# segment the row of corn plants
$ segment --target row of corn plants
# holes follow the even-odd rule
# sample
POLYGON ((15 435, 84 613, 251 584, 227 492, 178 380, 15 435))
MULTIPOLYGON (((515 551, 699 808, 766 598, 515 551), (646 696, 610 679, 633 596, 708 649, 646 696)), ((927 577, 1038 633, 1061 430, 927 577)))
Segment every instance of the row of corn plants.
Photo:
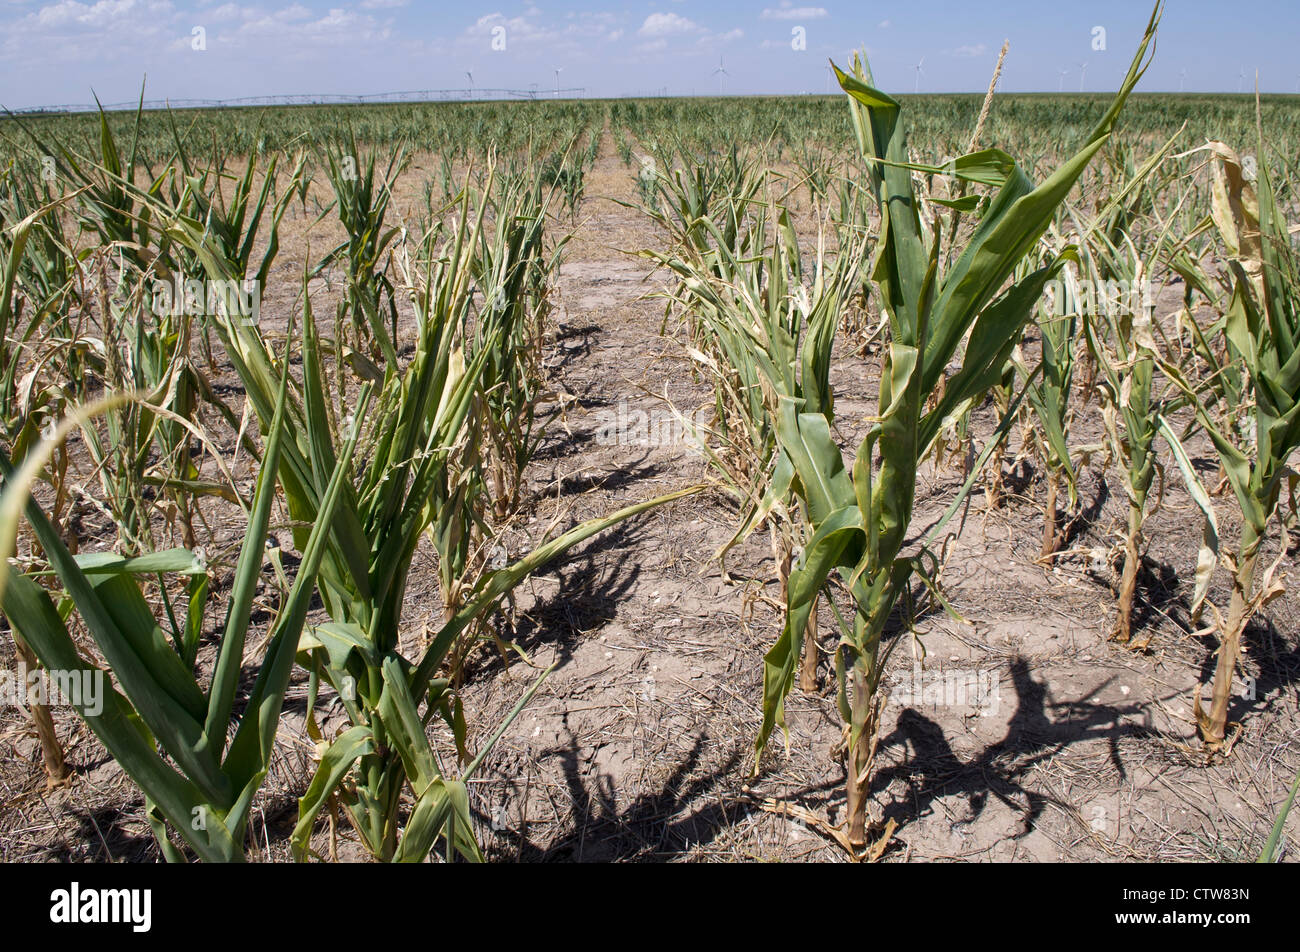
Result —
MULTIPOLYGON (((1090 161, 1105 144, 1126 100, 1145 70, 1159 15, 1157 6, 1119 93, 1080 151, 1037 186, 1006 152, 993 148, 966 154, 938 169, 911 162, 905 143, 899 102, 874 88, 861 60, 851 74, 836 70, 846 94, 880 225, 869 273, 888 326, 878 414, 848 467, 835 437, 830 356, 839 315, 865 263, 866 243, 842 241, 833 268, 818 266, 812 293, 802 286, 797 243, 784 215, 770 253, 760 230, 729 230, 748 195, 734 196, 722 225, 682 204, 674 252, 651 255, 679 275, 674 298, 713 342, 696 360, 711 369, 719 403, 745 419, 751 479, 737 491, 735 469, 714 463, 746 508, 739 535, 774 512, 797 513, 799 555, 783 574, 785 618, 782 634, 765 659, 763 716, 756 747, 760 758, 774 729, 784 724, 784 703, 802 655, 805 672, 816 655, 804 655, 815 605, 823 597, 831 607, 841 632, 834 654, 839 712, 844 720, 849 844, 860 853, 869 849, 868 794, 882 707, 881 680, 892 645, 899 643, 896 613, 905 627, 915 611, 910 581, 918 576, 935 601, 946 605, 938 591, 938 560, 925 540, 908 538, 919 465, 943 431, 1001 381, 1048 282, 1079 255, 1072 245, 1042 261, 1024 266, 1090 161), (991 191, 969 240, 950 266, 941 261, 940 217, 923 226, 913 173, 939 174, 991 191)), ((1056 365, 1038 386, 1038 396, 1068 397, 1068 369, 1056 365)), ((1055 353, 1071 353, 1068 327, 1054 330, 1055 353)), ((953 213, 975 211, 975 201, 948 202, 953 213)))
MULTIPOLYGON (((531 169, 461 189, 453 207, 416 238, 384 223, 400 149, 383 175, 348 142, 329 155, 335 209, 350 238, 303 274, 303 295, 280 345, 250 314, 226 308, 153 312, 148 294, 160 281, 182 275, 222 287, 265 286, 287 203, 310 187, 301 161, 286 178, 271 164, 257 181, 252 159, 231 188, 219 158, 206 167, 178 143, 174 164, 148 175, 120 159, 105 120, 100 155, 90 159, 38 139, 37 149, 58 154, 76 219, 123 255, 71 260, 94 290, 87 308, 103 338, 97 348, 81 333, 66 350, 100 355, 102 388, 65 396, 65 422, 21 443, 12 432, 5 474, 5 534, 14 543, 25 515, 28 546, 5 582, 3 607, 16 638, 50 670, 107 671, 116 687, 103 714, 82 710, 87 723, 145 794, 151 823, 166 858, 242 859, 250 809, 269 768, 286 691, 295 669, 309 680, 308 730, 320 744, 319 767, 302 800, 293 846, 305 857, 320 809, 341 807, 368 851, 381 860, 420 860, 440 841, 448 854, 478 858, 466 784, 528 697, 472 754, 456 670, 500 603, 529 574, 605 528, 683 495, 672 493, 584 523, 498 564, 483 555, 523 500, 526 468, 542 439, 545 383, 540 356, 547 335, 550 284, 565 241, 549 236, 553 198, 569 186, 531 169), (225 622, 216 634, 206 624, 211 572, 199 546, 157 549, 150 508, 130 506, 173 486, 188 501, 202 486, 189 454, 192 437, 204 438, 189 382, 203 379, 189 346, 200 327, 216 335, 246 393, 245 418, 226 421, 263 434, 253 495, 247 500, 230 483, 221 494, 248 516, 225 622), (72 430, 81 433, 118 530, 118 553, 73 553, 30 491, 34 482, 61 483, 52 465, 72 430), (291 582, 272 554, 283 597, 252 661, 261 671, 251 691, 239 688, 248 657, 250 608, 267 557, 271 512, 282 493, 300 562, 291 582), (445 622, 420 645, 403 619, 407 580, 417 548, 426 542, 438 561, 445 622), (331 338, 323 337, 312 311, 312 280, 338 271, 344 287, 331 338), (322 690, 339 698, 349 722, 326 736, 316 714, 322 690), (456 741, 450 764, 425 731, 432 717, 445 721, 456 741), (210 675, 198 659, 206 637, 218 644, 210 675), (308 624, 308 606, 318 596, 329 621, 308 624), (250 258, 254 244, 267 249, 259 265, 250 258)), ((25 306, 61 311, 25 245, 55 213, 27 201, 7 243, 4 319, 16 325, 25 306)))

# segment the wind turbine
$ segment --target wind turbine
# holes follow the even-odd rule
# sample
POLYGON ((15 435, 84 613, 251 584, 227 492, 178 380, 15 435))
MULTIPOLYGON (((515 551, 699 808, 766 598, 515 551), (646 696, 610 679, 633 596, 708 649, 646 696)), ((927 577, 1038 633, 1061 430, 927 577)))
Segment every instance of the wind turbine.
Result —
POLYGON ((469 98, 473 99, 474 89, 474 83, 472 75, 472 72, 467 70, 465 74, 467 77, 469 84, 469 90, 470 96, 469 98))
POLYGON ((1069 69, 1067 68, 1062 68, 1059 72, 1060 78, 1058 90, 1059 92, 1063 92, 1063 85, 1065 76, 1068 75, 1069 69))
POLYGON ((919 93, 919 83, 920 79, 923 74, 923 70, 922 66, 924 61, 924 56, 918 62, 914 68, 916 72, 914 93, 919 93))
POLYGON ((1240 93, 1244 91, 1244 86, 1246 77, 1246 73, 1243 66, 1239 71, 1239 79, 1238 92, 1240 93))
POLYGON ((1180 72, 1180 82, 1179 91, 1181 94, 1184 90, 1185 85, 1185 81, 1188 70, 1184 67, 1180 72))
POLYGON ((719 95, 725 95, 725 81, 729 74, 725 69, 723 63, 723 56, 720 54, 719 66, 714 70, 712 75, 717 75, 719 78, 719 95))
POLYGON ((556 98, 558 99, 560 95, 559 75, 563 68, 561 67, 554 67, 555 81, 555 88, 556 98))
POLYGON ((1081 76, 1080 81, 1080 92, 1084 92, 1084 87, 1086 74, 1086 70, 1088 65, 1088 61, 1084 61, 1079 64, 1081 76))

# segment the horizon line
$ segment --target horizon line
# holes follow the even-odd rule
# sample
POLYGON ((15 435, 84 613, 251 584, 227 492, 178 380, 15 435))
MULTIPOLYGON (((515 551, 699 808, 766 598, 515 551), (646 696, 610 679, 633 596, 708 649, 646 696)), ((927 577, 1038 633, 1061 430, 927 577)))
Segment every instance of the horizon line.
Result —
MULTIPOLYGON (((100 103, 64 103, 10 108, 0 102, 0 115, 14 115, 47 113, 62 114, 135 111, 152 112, 174 110, 264 108, 287 108, 317 106, 354 106, 536 102, 616 101, 646 99, 722 99, 839 98, 843 92, 681 92, 642 91, 608 95, 587 95, 583 86, 557 90, 493 88, 474 88, 414 90, 359 94, 331 93, 303 93, 259 95, 219 99, 213 98, 155 99, 100 103)), ((1133 96, 1213 96, 1251 98, 1300 98, 1297 92, 1169 90, 1134 91, 1133 96)), ((997 96, 1040 95, 1064 98, 1114 95, 1109 90, 1086 90, 1082 91, 1034 89, 998 91, 997 96)), ((920 98, 930 96, 961 96, 984 97, 985 91, 959 90, 934 90, 930 91, 888 93, 898 98, 920 98)))

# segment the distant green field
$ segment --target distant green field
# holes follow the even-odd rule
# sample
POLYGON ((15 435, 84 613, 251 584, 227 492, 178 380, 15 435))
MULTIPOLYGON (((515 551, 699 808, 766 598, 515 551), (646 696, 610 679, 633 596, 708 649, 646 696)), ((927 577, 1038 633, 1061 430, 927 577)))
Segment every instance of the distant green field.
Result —
MULTIPOLYGON (((557 140, 608 124, 617 133, 651 141, 679 139, 693 148, 720 148, 735 143, 771 143, 780 150, 814 143, 833 148, 849 145, 851 130, 841 96, 697 98, 542 102, 522 101, 252 107, 144 112, 140 117, 140 157, 148 164, 167 160, 179 139, 192 149, 216 149, 229 155, 313 147, 352 132, 362 144, 383 145, 405 142, 414 149, 463 156, 492 147, 505 154, 552 146, 557 140)), ((1085 137, 1109 100, 1100 94, 1007 94, 996 97, 983 140, 1015 145, 1029 154, 1071 150, 1085 137)), ((1254 98, 1246 95, 1155 94, 1133 97, 1119 131, 1166 139, 1186 122, 1184 140, 1189 147, 1214 137, 1247 148, 1255 127, 1254 98)), ((982 96, 974 94, 905 95, 912 147, 941 154, 963 148, 978 115, 982 96)), ((0 153, 8 158, 32 148, 26 129, 42 139, 53 138, 88 154, 98 146, 98 119, 93 113, 25 114, 0 124, 0 153)), ((1265 139, 1286 153, 1300 140, 1300 97, 1274 95, 1260 100, 1265 139)), ((136 115, 117 111, 108 117, 116 138, 129 143, 136 115)))

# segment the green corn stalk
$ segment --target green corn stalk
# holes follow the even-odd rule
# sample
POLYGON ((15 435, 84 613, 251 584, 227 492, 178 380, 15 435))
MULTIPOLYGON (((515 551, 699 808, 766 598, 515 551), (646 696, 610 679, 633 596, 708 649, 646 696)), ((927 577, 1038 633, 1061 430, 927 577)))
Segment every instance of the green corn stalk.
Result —
MULTIPOLYGON (((1145 555, 1144 525, 1159 505, 1159 495, 1152 505, 1149 497, 1158 471, 1163 479, 1155 438, 1162 429, 1172 436, 1167 420, 1188 400, 1177 387, 1167 382, 1160 386, 1155 375, 1157 355, 1176 360, 1173 347, 1152 315, 1153 300, 1146 291, 1158 257, 1168 247, 1175 216, 1170 214, 1162 227, 1149 215, 1154 233, 1147 236, 1149 250, 1144 256, 1126 233, 1116 243, 1110 223, 1117 209, 1131 209, 1148 204, 1144 193, 1177 139, 1177 133, 1138 168, 1130 155, 1123 187, 1088 227, 1078 228, 1083 237, 1082 269, 1098 292, 1084 317, 1084 329, 1091 358, 1101 377, 1097 387, 1111 451, 1119 461, 1129 504, 1113 639, 1123 644, 1132 644, 1132 616, 1138 577, 1145 555), (1109 293, 1109 281, 1118 281, 1119 294, 1109 293)), ((1182 459, 1187 455, 1177 437, 1175 453, 1182 459)), ((1126 213, 1124 222, 1131 226, 1136 221, 1126 213)), ((1076 283, 1074 275, 1067 272, 1067 282, 1076 283)))
MULTIPOLYGON (((1084 306, 1079 299, 1077 284, 1056 285, 1064 292, 1054 297, 1049 308, 1045 300, 1036 306, 1043 372, 1033 383, 1027 384, 1027 395, 1033 418, 1039 425, 1032 430, 1038 454, 1044 465, 1046 488, 1043 535, 1039 555, 1040 559, 1049 559, 1058 551, 1068 531, 1068 522, 1064 528, 1059 522, 1058 495, 1063 483, 1068 493, 1067 512, 1074 513, 1078 500, 1078 472, 1071 452, 1070 432, 1073 415, 1071 404, 1080 323, 1084 306)), ((1012 357, 1023 379, 1029 379, 1029 371, 1022 360, 1012 357)), ((1063 243, 1056 242, 1056 247, 1063 248, 1063 243)))
MULTIPOLYGON (((100 712, 83 695, 79 713, 108 751, 146 795, 151 826, 165 857, 172 862, 184 858, 167 833, 174 830, 203 861, 236 862, 244 859, 243 838, 253 800, 270 767, 276 729, 333 514, 346 486, 342 475, 355 447, 355 439, 344 448, 340 467, 322 497, 321 520, 309 535, 299 570, 270 634, 255 682, 229 736, 238 696, 253 596, 262 561, 276 482, 276 466, 284 434, 287 360, 273 420, 268 430, 267 464, 260 474, 234 581, 214 674, 206 692, 193 674, 205 612, 207 577, 202 561, 183 549, 127 558, 104 552, 73 557, 28 491, 42 460, 35 454, 16 475, 8 460, 0 460, 6 484, 0 502, 0 532, 12 541, 23 511, 35 538, 122 691, 106 686, 100 712), (134 576, 179 573, 191 576, 185 624, 169 638, 161 629, 134 576)), ((9 565, 1 603, 7 619, 48 670, 103 678, 105 674, 79 651, 48 591, 9 565)), ((65 422, 56 439, 81 420, 65 422)))
POLYGON ((784 726, 784 708, 812 604, 834 573, 851 595, 852 622, 841 622, 842 639, 836 654, 839 706, 846 728, 849 841, 856 850, 866 848, 868 786, 883 701, 878 690, 889 650, 881 651, 886 625, 916 573, 933 589, 936 560, 924 549, 906 552, 919 463, 943 428, 1001 377, 1008 358, 1046 285, 1068 259, 1063 255, 1004 288, 1022 259, 1029 254, 1093 156, 1106 142, 1123 105, 1143 72, 1162 9, 1157 3, 1121 89, 1082 150, 1037 187, 1006 153, 990 148, 950 162, 946 173, 996 190, 964 251, 942 278, 938 273, 940 247, 937 220, 928 250, 923 240, 911 170, 942 172, 907 163, 898 102, 870 85, 870 74, 835 72, 846 93, 882 219, 873 274, 889 324, 890 339, 880 385, 879 415, 847 470, 826 417, 793 397, 783 397, 777 435, 795 491, 809 515, 815 532, 791 575, 784 632, 765 658, 763 720, 755 746, 760 757, 776 725, 784 726), (958 369, 949 375, 942 395, 928 411, 925 407, 964 339, 967 343, 958 369))

